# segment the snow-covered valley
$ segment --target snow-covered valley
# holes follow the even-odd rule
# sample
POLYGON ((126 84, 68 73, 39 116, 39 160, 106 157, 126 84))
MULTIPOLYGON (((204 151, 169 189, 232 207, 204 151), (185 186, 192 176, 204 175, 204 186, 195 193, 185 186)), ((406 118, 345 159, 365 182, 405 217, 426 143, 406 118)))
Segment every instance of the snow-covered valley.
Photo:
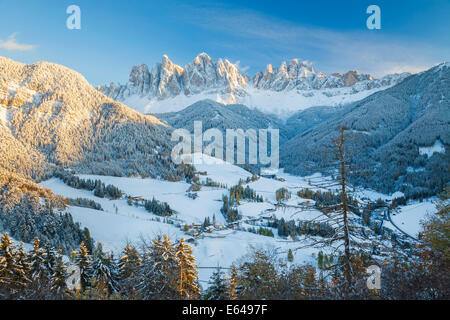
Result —
MULTIPOLYGON (((192 199, 186 195, 190 185, 184 181, 172 182, 148 178, 100 176, 96 175, 76 175, 83 179, 100 180, 104 183, 114 185, 123 191, 125 195, 120 199, 112 200, 96 197, 92 191, 76 189, 68 186, 56 177, 42 182, 41 186, 51 189, 56 194, 69 198, 85 198, 93 200, 100 204, 104 211, 73 206, 69 206, 67 210, 82 227, 87 227, 96 241, 102 242, 104 248, 119 253, 127 243, 138 244, 141 239, 152 239, 158 235, 166 234, 175 239, 186 238, 191 242, 199 269, 199 278, 203 286, 206 286, 209 278, 217 266, 226 268, 246 254, 251 247, 275 250, 280 258, 287 261, 287 253, 290 248, 294 254, 293 264, 316 264, 317 255, 319 251, 327 252, 327 248, 308 246, 321 237, 302 237, 294 239, 279 236, 276 228, 271 228, 274 237, 248 232, 249 228, 261 226, 274 217, 285 220, 327 222, 330 218, 312 206, 315 202, 297 196, 297 191, 307 188, 311 190, 325 190, 316 186, 330 180, 318 174, 307 177, 290 176, 281 170, 275 179, 261 177, 257 180, 245 183, 263 197, 263 202, 253 202, 242 200, 238 208, 242 218, 236 223, 228 224, 220 211, 223 195, 227 193, 230 187, 251 178, 252 174, 239 167, 217 160, 211 162, 196 165, 201 181, 212 181, 224 184, 229 188, 204 186, 197 192, 197 199, 192 199), (147 212, 139 203, 127 203, 128 196, 134 199, 154 199, 168 203, 176 212, 175 216, 163 217, 147 212), (291 198, 280 203, 275 199, 275 191, 285 187, 291 194, 291 198), (215 222, 215 226, 206 230, 199 229, 206 217, 215 222)), ((404 226, 406 232, 417 233, 420 227, 419 221, 423 212, 433 212, 434 205, 429 201, 416 205, 406 206, 393 218, 398 226, 404 226), (414 218, 410 220, 410 213, 413 209, 414 218), (414 210, 418 205, 420 210, 414 210)), ((375 201, 380 198, 386 200, 392 199, 392 196, 386 196, 373 191, 361 190, 357 192, 359 199, 368 199, 375 201)))
MULTIPOLYGON (((127 243, 135 244, 139 249, 143 239, 150 240, 164 233, 180 244, 183 237, 192 248, 202 286, 207 287, 211 276, 218 266, 225 269, 250 260, 245 255, 255 249, 268 249, 288 267, 312 265, 323 271, 319 260, 324 254, 332 259, 343 253, 343 201, 334 178, 317 173, 318 167, 302 173, 302 166, 324 160, 304 157, 334 139, 332 134, 339 123, 348 126, 351 134, 376 143, 385 138, 376 152, 383 155, 398 154, 399 158, 380 158, 382 167, 362 185, 393 194, 386 194, 348 184, 352 208, 346 211, 352 232, 349 239, 353 248, 380 262, 392 257, 393 247, 398 244, 407 255, 420 236, 422 219, 436 210, 433 202, 439 191, 448 181, 444 168, 447 162, 448 144, 443 98, 431 104, 425 98, 412 109, 407 99, 397 105, 398 114, 391 114, 393 94, 403 96, 418 78, 423 85, 429 83, 441 69, 436 67, 350 105, 334 107, 351 101, 337 101, 323 107, 308 107, 342 97, 362 99, 365 94, 382 87, 371 87, 356 92, 347 85, 325 88, 338 94, 323 95, 325 100, 317 100, 317 89, 312 96, 293 88, 283 91, 253 88, 265 92, 260 98, 244 102, 249 105, 222 105, 212 101, 201 101, 178 112, 155 116, 142 114, 107 97, 93 87, 79 74, 64 67, 49 63, 38 63, 32 68, 0 57, 0 65, 11 79, 3 83, 0 99, 0 125, 2 164, 0 171, 1 192, 0 197, 4 212, 0 226, 18 241, 24 241, 28 251, 35 237, 55 246, 61 245, 67 262, 73 250, 85 243, 93 249, 92 238, 120 258, 127 243), (171 135, 174 129, 187 129, 198 120, 204 121, 204 127, 226 130, 280 128, 280 163, 283 168, 276 173, 265 172, 260 176, 215 158, 203 157, 205 161, 192 167, 175 164, 169 156, 173 150, 171 135), (414 109, 436 108, 426 112, 432 119, 418 118, 413 132, 402 133, 407 123, 397 121, 415 116, 414 109), (283 121, 272 113, 288 114, 303 108, 308 108, 283 121), (402 143, 395 143, 386 133, 392 131, 402 143), (403 145, 413 152, 389 151, 403 145), (278 103, 284 107, 277 110, 268 105, 278 103), (11 89, 9 83, 25 83, 11 89), (291 109, 289 100, 297 103, 291 109), (48 87, 55 91, 46 95, 48 87), (433 130, 423 131, 423 125, 433 130), (267 113, 256 110, 257 105, 267 113)), ((156 100, 171 104, 171 99, 182 99, 184 94, 156 100)), ((420 90, 432 96, 436 88, 427 86, 420 90)), ((367 164, 371 157, 360 159, 360 164, 367 164)), ((445 93, 448 88, 443 84, 437 89, 445 93)), ((149 98, 130 94, 129 99, 149 98)), ((362 78, 354 86, 366 83, 362 78)), ((189 96, 203 95, 206 91, 189 96)))

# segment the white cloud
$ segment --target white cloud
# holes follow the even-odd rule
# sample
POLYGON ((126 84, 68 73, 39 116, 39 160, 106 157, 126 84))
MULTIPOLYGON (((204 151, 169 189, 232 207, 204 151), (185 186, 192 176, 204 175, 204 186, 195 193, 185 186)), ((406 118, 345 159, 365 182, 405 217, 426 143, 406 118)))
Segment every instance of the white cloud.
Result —
POLYGON ((233 63, 240 72, 245 72, 249 70, 250 68, 250 66, 241 66, 240 63, 241 63, 239 59, 238 61, 237 61, 234 63, 233 63))
POLYGON ((27 44, 17 42, 16 37, 17 33, 14 33, 9 36, 7 40, 5 41, 0 40, 0 49, 3 49, 11 51, 28 51, 32 50, 37 46, 33 45, 27 44))

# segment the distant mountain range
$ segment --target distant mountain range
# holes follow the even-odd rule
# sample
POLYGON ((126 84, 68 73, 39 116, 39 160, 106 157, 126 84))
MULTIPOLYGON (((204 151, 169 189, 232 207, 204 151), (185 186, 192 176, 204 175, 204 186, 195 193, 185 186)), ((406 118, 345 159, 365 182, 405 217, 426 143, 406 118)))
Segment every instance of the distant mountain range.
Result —
POLYGON ((313 106, 322 105, 335 106, 359 100, 377 91, 388 87, 400 82, 407 77, 408 73, 388 75, 380 79, 375 79, 367 74, 361 74, 356 71, 350 71, 344 74, 335 73, 329 76, 322 73, 316 73, 314 69, 309 63, 295 59, 288 64, 284 61, 278 69, 269 64, 264 72, 260 71, 250 80, 249 76, 241 73, 236 66, 226 59, 218 59, 216 63, 205 53, 201 53, 194 60, 183 68, 175 64, 164 54, 161 63, 156 63, 151 70, 145 64, 133 67, 130 74, 128 83, 124 84, 113 83, 98 88, 102 93, 143 113, 152 112, 165 112, 178 111, 191 104, 204 99, 209 99, 226 104, 240 103, 267 113, 273 113, 285 118, 297 111, 313 106))

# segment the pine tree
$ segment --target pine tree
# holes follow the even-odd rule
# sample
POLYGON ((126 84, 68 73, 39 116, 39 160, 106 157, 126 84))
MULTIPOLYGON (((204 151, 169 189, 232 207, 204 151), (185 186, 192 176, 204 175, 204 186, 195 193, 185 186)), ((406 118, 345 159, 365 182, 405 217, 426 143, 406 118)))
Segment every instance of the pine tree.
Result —
POLYGON ((94 278, 99 289, 104 289, 110 295, 118 292, 119 287, 118 282, 118 268, 116 262, 114 258, 111 254, 104 254, 102 246, 100 242, 98 242, 93 254, 92 259, 92 273, 91 277, 94 278))
POLYGON ((204 221, 202 225, 202 229, 205 229, 211 225, 210 218, 208 217, 207 216, 204 220, 204 221))
POLYGON ((289 262, 293 262, 294 257, 293 254, 292 249, 289 249, 288 251, 287 258, 289 262))
POLYGON ((16 256, 17 265, 19 266, 25 276, 25 282, 28 283, 30 282, 30 276, 29 278, 31 271, 30 262, 30 258, 24 247, 23 242, 21 242, 17 251, 16 256))
POLYGON ((231 268, 231 273, 229 281, 228 293, 227 298, 230 300, 237 300, 238 298, 238 294, 239 290, 237 280, 238 273, 237 272, 237 268, 233 265, 231 268))
POLYGON ((424 223, 425 231, 423 237, 425 241, 434 252, 434 256, 439 258, 448 263, 450 260, 450 187, 446 187, 440 196, 440 200, 437 204, 437 210, 436 214, 432 215, 429 220, 424 223))
POLYGON ((96 185, 94 191, 94 195, 98 197, 103 198, 105 197, 105 186, 100 180, 96 180, 96 185))
POLYGON ((139 273, 139 269, 142 263, 139 253, 135 247, 130 246, 130 244, 127 244, 123 251, 122 257, 119 260, 119 266, 120 282, 121 292, 128 296, 132 296, 136 295, 136 289, 137 281, 139 273))
POLYGON ((238 269, 237 280, 238 285, 236 288, 236 293, 240 299, 269 299, 277 297, 277 284, 279 280, 275 258, 273 253, 259 249, 252 251, 246 259, 245 262, 240 265, 238 269))
POLYGON ((56 265, 56 254, 55 250, 48 241, 45 246, 45 266, 49 275, 51 276, 54 274, 56 265))
POLYGON ((118 260, 117 260, 112 252, 111 252, 107 254, 105 264, 108 266, 109 270, 109 276, 107 284, 108 284, 108 290, 110 294, 117 294, 120 290, 120 272, 118 260))
POLYGON ((185 244, 185 240, 184 238, 179 241, 179 243, 175 249, 178 262, 178 294, 181 299, 196 299, 200 294, 200 290, 198 284, 198 274, 197 267, 191 246, 185 244))
POLYGON ((83 233, 83 239, 82 237, 85 246, 89 254, 91 254, 92 253, 94 249, 94 245, 93 240, 90 234, 90 232, 88 228, 84 228, 83 233))
POLYGON ((140 269, 139 276, 139 285, 138 290, 143 299, 178 299, 177 282, 177 278, 178 262, 175 254, 174 245, 167 235, 162 236, 164 237, 159 236, 153 240, 151 246, 144 256, 143 262, 140 269))
POLYGON ((17 260, 17 254, 14 250, 15 246, 9 236, 8 233, 4 233, 0 240, 0 296, 7 298, 15 298, 19 294, 26 284, 26 275, 24 269, 20 265, 17 260))
POLYGON ((80 282, 82 290, 84 290, 88 288, 91 282, 92 272, 92 259, 88 252, 87 248, 86 247, 82 241, 81 243, 79 252, 74 252, 74 261, 75 263, 78 267, 80 271, 80 282))
POLYGON ((63 261, 62 249, 60 247, 56 254, 54 271, 52 275, 52 286, 51 288, 56 297, 64 298, 66 294, 67 290, 67 285, 66 283, 68 276, 65 263, 63 261))
POLYGON ((205 293, 204 298, 207 300, 224 300, 228 299, 228 287, 225 277, 224 279, 224 274, 221 270, 219 266, 214 272, 211 277, 209 282, 209 286, 205 293))
POLYGON ((33 248, 30 252, 30 265, 31 271, 32 281, 40 285, 40 284, 47 283, 50 277, 46 264, 46 254, 44 249, 40 248, 40 241, 36 236, 33 242, 33 248))

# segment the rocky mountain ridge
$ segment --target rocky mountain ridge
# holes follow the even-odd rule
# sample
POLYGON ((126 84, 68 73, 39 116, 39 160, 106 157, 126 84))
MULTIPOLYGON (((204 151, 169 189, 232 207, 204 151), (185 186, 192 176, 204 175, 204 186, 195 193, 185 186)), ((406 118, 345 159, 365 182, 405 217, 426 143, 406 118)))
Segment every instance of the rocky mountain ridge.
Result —
POLYGON ((201 53, 190 63, 183 68, 175 64, 164 54, 161 63, 156 63, 151 70, 145 64, 133 67, 130 74, 128 83, 123 85, 115 83, 105 86, 98 87, 99 91, 116 100, 124 103, 144 113, 154 112, 178 111, 188 105, 207 98, 226 104, 242 103, 252 107, 257 107, 268 113, 277 113, 277 100, 270 98, 278 93, 288 93, 294 97, 282 103, 296 106, 289 109, 301 109, 302 104, 308 106, 323 105, 326 100, 330 106, 361 99, 367 95, 400 82, 407 77, 409 73, 388 75, 380 79, 374 79, 371 75, 361 74, 357 71, 350 71, 342 75, 338 73, 327 76, 321 72, 316 73, 312 65, 307 62, 294 59, 288 64, 284 61, 279 68, 275 68, 269 63, 264 72, 260 71, 250 80, 249 76, 241 73, 236 65, 225 59, 218 59, 216 63, 205 53, 201 53))

